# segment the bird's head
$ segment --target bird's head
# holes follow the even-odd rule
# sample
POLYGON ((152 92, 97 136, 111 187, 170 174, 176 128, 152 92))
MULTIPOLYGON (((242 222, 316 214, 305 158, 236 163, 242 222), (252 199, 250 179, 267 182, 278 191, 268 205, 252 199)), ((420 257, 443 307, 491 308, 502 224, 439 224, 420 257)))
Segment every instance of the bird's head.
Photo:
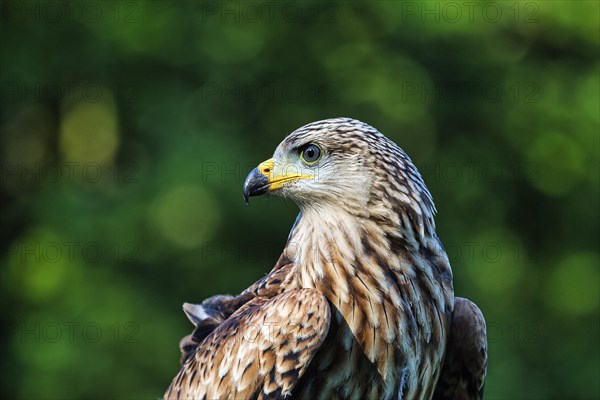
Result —
POLYGON ((243 190, 245 198, 270 193, 291 199, 303 210, 341 208, 349 212, 368 216, 396 209, 400 206, 409 208, 419 215, 425 213, 432 216, 435 211, 430 195, 418 172, 406 154, 394 143, 370 125, 350 118, 336 118, 315 122, 304 126, 289 134, 277 147, 272 158, 263 162, 250 172, 244 183, 243 190))

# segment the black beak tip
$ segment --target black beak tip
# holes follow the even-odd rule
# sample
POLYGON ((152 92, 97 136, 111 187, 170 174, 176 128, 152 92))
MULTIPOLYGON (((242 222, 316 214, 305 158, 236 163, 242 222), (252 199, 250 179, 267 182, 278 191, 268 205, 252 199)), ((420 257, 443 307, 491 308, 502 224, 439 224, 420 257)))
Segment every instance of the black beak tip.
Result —
POLYGON ((243 195, 245 203, 249 206, 250 204, 249 199, 251 195, 250 192, 248 185, 248 179, 245 180, 243 187, 243 195))
POLYGON ((258 168, 254 168, 248 175, 243 185, 243 193, 244 199, 247 205, 249 205, 249 198, 253 196, 257 196, 265 193, 268 191, 269 181, 268 177, 264 175, 260 172, 258 168))

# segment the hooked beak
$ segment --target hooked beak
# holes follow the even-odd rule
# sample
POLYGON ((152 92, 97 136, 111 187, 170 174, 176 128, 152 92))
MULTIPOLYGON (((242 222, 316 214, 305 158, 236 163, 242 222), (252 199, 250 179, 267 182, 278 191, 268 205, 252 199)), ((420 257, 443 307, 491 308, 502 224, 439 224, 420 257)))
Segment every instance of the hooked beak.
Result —
POLYGON ((249 197, 261 195, 267 192, 270 184, 268 175, 265 175, 261 170, 260 165, 253 169, 248 175, 243 185, 243 192, 244 198, 247 204, 249 204, 249 197))
POLYGON ((274 174, 275 163, 273 158, 272 158, 261 163, 249 173, 243 185, 243 193, 246 203, 249 204, 249 198, 253 196, 258 196, 280 188, 284 186, 284 183, 304 178, 310 178, 311 176, 300 174, 292 171, 279 175, 274 174))

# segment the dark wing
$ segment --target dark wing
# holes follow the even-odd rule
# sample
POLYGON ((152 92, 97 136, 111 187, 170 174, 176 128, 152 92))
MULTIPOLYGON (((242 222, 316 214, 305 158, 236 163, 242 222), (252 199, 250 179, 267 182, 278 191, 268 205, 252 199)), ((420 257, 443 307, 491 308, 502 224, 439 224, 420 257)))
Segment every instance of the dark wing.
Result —
POLYGON ((434 397, 435 400, 478 400, 483 399, 483 395, 487 364, 487 351, 486 324, 482 313, 474 303, 466 299, 456 297, 449 336, 447 344, 445 360, 436 389, 434 397))
POLYGON ((195 349, 194 353, 185 360, 181 370, 174 379, 164 396, 167 399, 185 399, 282 398, 289 395, 327 335, 330 319, 330 308, 324 296, 315 289, 300 289, 286 292, 267 300, 254 300, 234 314, 210 333, 195 349))

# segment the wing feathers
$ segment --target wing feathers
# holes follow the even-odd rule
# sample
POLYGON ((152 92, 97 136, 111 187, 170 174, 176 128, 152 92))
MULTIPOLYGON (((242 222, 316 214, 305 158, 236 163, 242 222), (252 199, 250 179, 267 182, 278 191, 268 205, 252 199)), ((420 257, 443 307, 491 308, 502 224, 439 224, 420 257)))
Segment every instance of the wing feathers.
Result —
POLYGON ((254 299, 241 308, 204 338, 196 347, 192 356, 186 359, 181 370, 165 394, 166 399, 183 398, 208 398, 223 399, 227 398, 276 397, 289 395, 291 391, 327 335, 330 321, 330 309, 325 297, 314 289, 301 289, 283 293, 271 299, 254 299))
POLYGON ((454 308, 444 364, 436 389, 434 397, 435 400, 478 400, 483 399, 483 395, 487 363, 487 345, 485 320, 479 308, 472 302, 463 298, 455 297, 454 308))

